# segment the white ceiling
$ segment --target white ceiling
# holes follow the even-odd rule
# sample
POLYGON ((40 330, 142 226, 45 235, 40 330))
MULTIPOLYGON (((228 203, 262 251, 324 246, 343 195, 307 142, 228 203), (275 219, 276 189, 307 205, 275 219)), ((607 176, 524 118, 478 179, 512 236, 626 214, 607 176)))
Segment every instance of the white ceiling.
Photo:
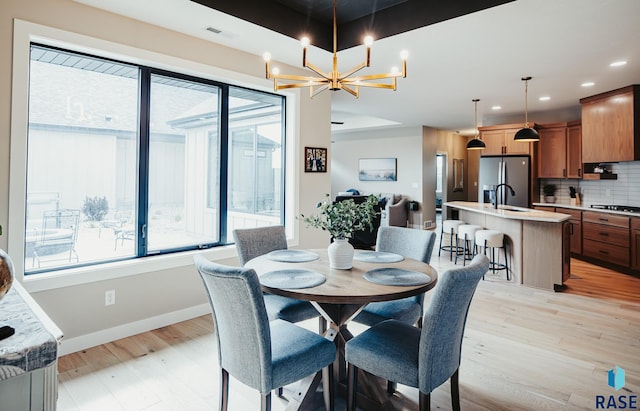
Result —
MULTIPOLYGON (((524 122, 524 83, 520 77, 530 76, 528 100, 530 121, 552 117, 561 120, 577 119, 580 98, 633 84, 640 84, 640 0, 519 0, 510 3, 380 40, 372 46, 371 67, 362 73, 388 72, 391 66, 400 64, 399 51, 409 50, 407 79, 398 79, 398 91, 362 89, 358 100, 345 92, 332 92, 332 121, 345 121, 343 126, 333 126, 334 133, 372 127, 413 126, 423 125, 473 134, 474 112, 472 99, 479 98, 478 111, 479 126, 504 122, 524 122), (609 67, 610 62, 625 60, 627 64, 620 67, 609 67), (580 87, 587 80, 596 83, 591 88, 580 87), (503 108, 497 112, 490 108, 498 104, 503 108), (539 101, 542 96, 550 97, 549 101, 539 101)), ((188 0, 74 0, 85 4, 259 55, 269 50, 274 59, 295 66, 301 64, 301 49, 297 41, 269 30, 210 9, 188 0), (204 29, 209 25, 223 31, 215 35, 204 29)), ((339 70, 344 71, 364 59, 364 48, 360 46, 338 53, 339 70)), ((330 70, 331 54, 311 46, 308 59, 322 69, 330 70)))

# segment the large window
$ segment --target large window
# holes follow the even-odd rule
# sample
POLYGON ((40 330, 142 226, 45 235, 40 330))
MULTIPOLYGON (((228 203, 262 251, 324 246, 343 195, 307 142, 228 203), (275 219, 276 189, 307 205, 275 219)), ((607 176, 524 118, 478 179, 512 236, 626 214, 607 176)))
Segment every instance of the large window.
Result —
POLYGON ((25 274, 41 271, 225 244, 232 229, 283 223, 284 99, 280 96, 192 77, 34 44, 31 48, 27 162, 25 240, 25 274))

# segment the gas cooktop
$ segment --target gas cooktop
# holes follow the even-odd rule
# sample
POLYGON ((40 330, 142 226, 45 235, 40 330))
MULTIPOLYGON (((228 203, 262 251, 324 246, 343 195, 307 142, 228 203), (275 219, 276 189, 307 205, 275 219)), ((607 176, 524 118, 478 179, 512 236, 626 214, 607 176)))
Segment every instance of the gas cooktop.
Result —
POLYGON ((616 211, 627 212, 636 213, 640 213, 640 207, 631 206, 619 205, 591 205, 591 208, 598 209, 602 209, 616 211))

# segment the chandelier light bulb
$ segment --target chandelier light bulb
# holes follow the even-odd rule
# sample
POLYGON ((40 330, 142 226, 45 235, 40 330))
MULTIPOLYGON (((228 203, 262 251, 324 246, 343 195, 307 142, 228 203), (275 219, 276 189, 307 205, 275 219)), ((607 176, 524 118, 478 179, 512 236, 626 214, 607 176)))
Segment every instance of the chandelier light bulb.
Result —
POLYGON ((300 39, 300 43, 302 46, 303 47, 307 48, 310 44, 310 39, 306 36, 305 36, 300 39))
POLYGON ((265 62, 269 62, 270 61, 272 56, 271 55, 269 52, 265 52, 263 55, 263 58, 265 62))
POLYGON ((280 74, 280 72, 279 68, 275 67, 276 68, 273 68, 272 72, 275 76, 276 75, 280 74))
POLYGON ((407 60, 408 56, 409 56, 409 52, 406 50, 402 50, 400 54, 401 59, 403 60, 407 60))
POLYGON ((391 73, 395 74, 399 72, 399 70, 397 66, 393 66, 391 69, 391 73))
POLYGON ((371 35, 367 35, 364 39, 364 43, 367 47, 371 47, 374 41, 373 37, 371 35))

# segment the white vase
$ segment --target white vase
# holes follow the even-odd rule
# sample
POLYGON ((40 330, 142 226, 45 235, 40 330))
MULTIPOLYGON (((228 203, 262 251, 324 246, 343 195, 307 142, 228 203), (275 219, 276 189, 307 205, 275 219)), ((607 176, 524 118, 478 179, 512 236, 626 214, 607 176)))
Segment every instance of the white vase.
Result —
POLYGON ((14 268, 11 259, 8 255, 4 250, 0 249, 0 301, 6 295, 11 287, 14 280, 14 268))
POLYGON ((328 247, 328 253, 330 268, 337 269, 351 269, 353 263, 354 249, 347 239, 335 239, 328 247))

